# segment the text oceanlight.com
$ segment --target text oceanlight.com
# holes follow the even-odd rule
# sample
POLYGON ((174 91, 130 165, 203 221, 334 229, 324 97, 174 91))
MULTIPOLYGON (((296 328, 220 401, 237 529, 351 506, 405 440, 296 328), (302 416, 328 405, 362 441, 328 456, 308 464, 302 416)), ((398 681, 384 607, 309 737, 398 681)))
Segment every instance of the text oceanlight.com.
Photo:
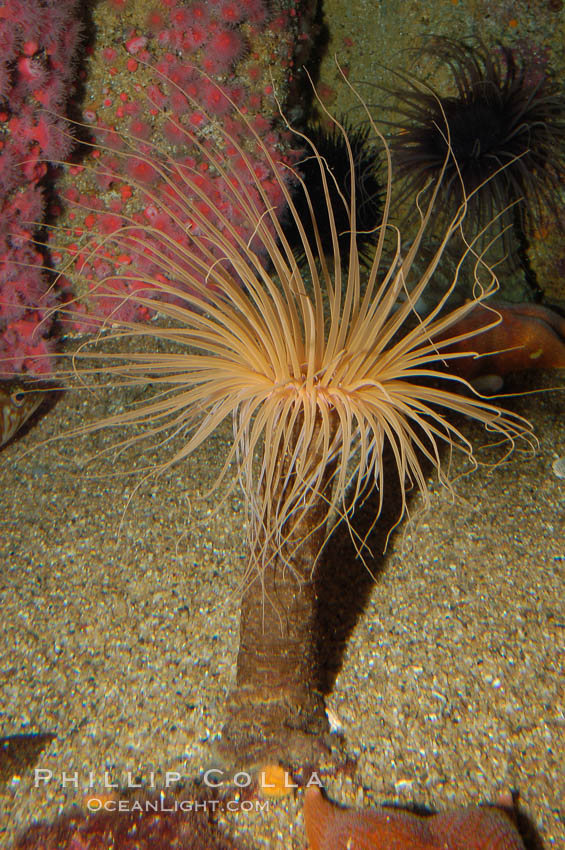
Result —
POLYGON ((231 799, 226 801, 214 800, 169 800, 161 793, 157 799, 149 800, 140 800, 109 799, 93 796, 86 801, 86 808, 91 812, 102 810, 122 813, 149 812, 162 813, 179 812, 214 812, 222 810, 233 812, 257 812, 269 810, 269 800, 241 800, 231 799))

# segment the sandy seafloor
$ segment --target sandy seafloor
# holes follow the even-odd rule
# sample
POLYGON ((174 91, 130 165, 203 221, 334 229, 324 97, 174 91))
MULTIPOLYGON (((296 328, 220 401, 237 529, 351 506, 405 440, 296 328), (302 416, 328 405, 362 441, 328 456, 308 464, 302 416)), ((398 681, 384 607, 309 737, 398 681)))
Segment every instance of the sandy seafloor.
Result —
MULTIPOLYGON (((81 459, 110 445, 115 437, 107 431, 26 449, 67 431, 71 425, 121 409, 133 391, 67 394, 1 453, 0 629, 0 736, 47 732, 57 736, 35 760, 35 767, 53 771, 52 782, 34 788, 32 767, 4 772, 0 786, 0 846, 8 847, 15 830, 34 819, 55 816, 66 803, 84 798, 90 769, 99 791, 104 772, 123 783, 128 770, 148 782, 152 770, 158 783, 167 769, 193 778, 213 763, 212 746, 221 729, 225 696, 233 679, 237 645, 237 604, 234 596, 245 560, 244 509, 237 491, 217 510, 196 498, 211 485, 229 439, 229 429, 212 437, 197 456, 141 487, 127 506, 134 484, 120 473, 144 464, 144 455, 112 457, 111 469, 99 459, 85 468, 81 459), (80 789, 61 788, 62 772, 79 773, 80 789)), ((402 802, 438 807, 494 799, 502 788, 516 789, 547 848, 565 847, 565 764, 563 572, 565 565, 565 481, 551 471, 556 457, 565 455, 565 391, 522 397, 513 407, 532 419, 540 444, 534 457, 516 453, 510 463, 493 471, 483 467, 457 481, 455 501, 432 480, 432 508, 420 516, 418 498, 410 499, 412 526, 404 522, 382 558, 379 554, 389 518, 385 516, 371 542, 378 557, 369 562, 375 581, 354 560, 346 532, 338 532, 324 600, 328 623, 323 641, 330 691, 327 702, 343 726, 347 751, 358 760, 354 777, 336 776, 327 783, 333 797, 349 803, 402 802)), ((300 796, 270 803, 268 812, 238 816, 248 845, 305 848, 300 796)), ((559 376, 547 374, 543 379, 522 379, 516 388, 557 383, 559 376)), ((478 445, 485 435, 476 427, 465 430, 478 445)), ((453 476, 467 467, 456 457, 453 476)))

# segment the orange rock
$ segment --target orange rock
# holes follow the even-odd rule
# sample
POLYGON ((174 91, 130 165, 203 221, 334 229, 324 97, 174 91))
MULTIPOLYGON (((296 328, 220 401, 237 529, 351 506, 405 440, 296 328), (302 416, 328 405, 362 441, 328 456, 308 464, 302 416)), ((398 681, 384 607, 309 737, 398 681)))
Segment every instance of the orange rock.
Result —
POLYGON ((342 809, 326 800, 317 787, 310 787, 305 794, 304 812, 306 831, 310 850, 399 850, 524 850, 524 845, 517 830, 508 814, 499 808, 489 807, 468 807, 429 816, 422 816, 398 809, 384 808, 359 811, 342 809))
POLYGON ((297 786, 294 784, 289 772, 281 766, 277 764, 268 764, 259 772, 259 790, 262 796, 275 798, 287 796, 292 793, 297 786))
POLYGON ((495 326, 469 339, 462 340, 446 347, 445 352, 474 352, 467 357, 449 361, 449 368, 469 380, 484 375, 505 375, 509 373, 533 368, 544 369, 565 369, 565 318, 549 308, 530 303, 516 304, 504 303, 489 303, 487 307, 478 305, 463 319, 449 329, 445 336, 453 337, 491 324, 497 320, 498 313, 502 320, 495 326))

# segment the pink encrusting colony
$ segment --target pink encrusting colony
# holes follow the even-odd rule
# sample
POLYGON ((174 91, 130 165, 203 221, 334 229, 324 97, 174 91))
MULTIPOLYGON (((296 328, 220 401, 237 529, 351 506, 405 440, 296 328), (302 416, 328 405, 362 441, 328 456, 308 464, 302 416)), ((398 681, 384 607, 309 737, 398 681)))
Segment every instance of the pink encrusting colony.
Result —
POLYGON ((98 56, 103 84, 83 114, 93 139, 90 153, 81 164, 69 167, 70 177, 62 193, 67 205, 69 227, 53 234, 50 243, 54 262, 63 272, 68 258, 72 259, 74 299, 68 320, 74 330, 88 331, 107 318, 123 321, 146 321, 153 313, 133 295, 141 289, 150 298, 151 280, 156 280, 155 294, 163 299, 163 258, 182 255, 192 272, 204 278, 211 263, 222 256, 211 246, 206 257, 191 238, 203 216, 225 232, 221 217, 229 218, 234 238, 252 239, 246 213, 237 202, 243 189, 250 202, 266 210, 265 200, 260 197, 251 175, 261 178, 268 203, 283 212, 284 200, 280 185, 264 157, 267 149, 275 161, 287 162, 281 131, 273 128, 271 117, 277 109, 268 64, 276 60, 287 74, 292 61, 291 42, 280 35, 287 31, 290 12, 268 18, 266 5, 258 0, 227 0, 187 3, 163 0, 144 15, 143 25, 120 33, 113 44, 105 43, 98 56), (282 53, 265 56, 265 45, 273 45, 282 53), (116 293, 123 293, 123 302, 117 307, 116 293))
POLYGON ((49 289, 49 282, 42 269, 44 258, 34 242, 45 213, 44 183, 48 170, 47 161, 59 160, 69 155, 72 139, 64 130, 64 121, 53 113, 63 112, 74 74, 73 61, 80 41, 81 25, 77 17, 80 0, 6 0, 0 7, 0 378, 23 372, 41 373, 49 369, 47 354, 53 349, 52 322, 47 313, 56 302, 56 297, 49 289))
MULTIPOLYGON (((117 17, 106 33, 87 49, 83 121, 94 143, 79 164, 68 165, 61 186, 64 218, 49 217, 56 224, 49 236, 47 254, 36 243, 47 210, 43 185, 52 174, 49 164, 67 160, 77 132, 62 118, 76 69, 73 59, 80 41, 79 0, 9 0, 0 6, 0 202, 3 208, 0 229, 0 375, 49 372, 52 367, 54 310, 61 301, 73 300, 72 320, 59 313, 63 330, 91 330, 116 309, 115 291, 123 291, 125 299, 136 290, 136 279, 159 275, 158 245, 172 239, 191 249, 190 231, 196 224, 185 216, 191 202, 199 215, 229 214, 240 233, 250 238, 225 181, 249 179, 249 168, 236 155, 240 142, 251 160, 257 155, 246 124, 236 118, 239 109, 278 160, 284 147, 280 131, 271 127, 272 114, 277 111, 270 73, 285 83, 293 64, 295 9, 270 14, 264 0, 212 0, 191 2, 156 0, 153 6, 133 0, 105 3, 104 14, 117 17), (179 210, 177 194, 188 186, 174 188, 166 176, 178 169, 190 169, 202 194, 184 199, 179 210), (122 228, 136 226, 137 250, 118 253, 102 244, 104 238, 122 228), (223 155, 231 173, 220 174, 210 166, 201 146, 226 146, 223 155), (69 258, 75 263, 72 277, 60 276, 54 288, 43 270, 46 265, 62 270, 69 258), (91 89, 94 65, 98 64, 98 89, 91 89), (113 299, 104 299, 105 284, 115 294, 113 299)), ((152 313, 132 300, 121 305, 119 319, 146 320, 152 313)), ((277 180, 265 181, 270 203, 284 206, 277 180)), ((264 167, 257 157, 257 174, 264 167)))

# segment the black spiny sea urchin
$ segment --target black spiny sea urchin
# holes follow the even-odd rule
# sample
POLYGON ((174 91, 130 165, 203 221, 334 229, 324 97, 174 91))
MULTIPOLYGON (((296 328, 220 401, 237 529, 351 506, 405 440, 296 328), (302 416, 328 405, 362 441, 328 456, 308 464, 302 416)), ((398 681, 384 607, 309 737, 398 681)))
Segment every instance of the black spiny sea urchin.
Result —
MULTIPOLYGON (((293 200, 313 253, 320 251, 326 256, 332 256, 334 252, 330 219, 326 212, 329 193, 342 262, 347 259, 351 227, 351 206, 352 194, 350 156, 345 141, 344 130, 347 135, 354 167, 354 182, 357 250, 362 260, 369 260, 378 239, 377 227, 382 218, 384 191, 379 175, 380 156, 372 138, 369 125, 353 126, 343 118, 340 127, 333 121, 328 126, 319 124, 308 127, 305 139, 308 146, 296 167, 303 183, 295 188, 293 200), (317 246, 316 231, 321 244, 317 246)), ((289 216, 285 226, 285 234, 299 258, 304 258, 304 244, 293 217, 289 216)))
POLYGON ((398 131, 390 142, 396 166, 396 174, 407 177, 406 196, 412 197, 427 184, 434 184, 444 167, 449 145, 452 153, 445 168, 442 188, 443 208, 449 216, 467 198, 469 216, 477 217, 477 226, 482 226, 511 205, 523 199, 515 219, 522 228, 526 220, 537 222, 545 208, 554 208, 560 203, 559 190, 565 179, 565 97, 552 77, 542 70, 534 76, 524 61, 509 47, 499 46, 491 50, 481 43, 473 44, 436 36, 423 50, 423 54, 440 60, 451 72, 455 93, 445 97, 426 85, 401 78, 408 86, 395 91, 399 116, 397 123, 398 131))

